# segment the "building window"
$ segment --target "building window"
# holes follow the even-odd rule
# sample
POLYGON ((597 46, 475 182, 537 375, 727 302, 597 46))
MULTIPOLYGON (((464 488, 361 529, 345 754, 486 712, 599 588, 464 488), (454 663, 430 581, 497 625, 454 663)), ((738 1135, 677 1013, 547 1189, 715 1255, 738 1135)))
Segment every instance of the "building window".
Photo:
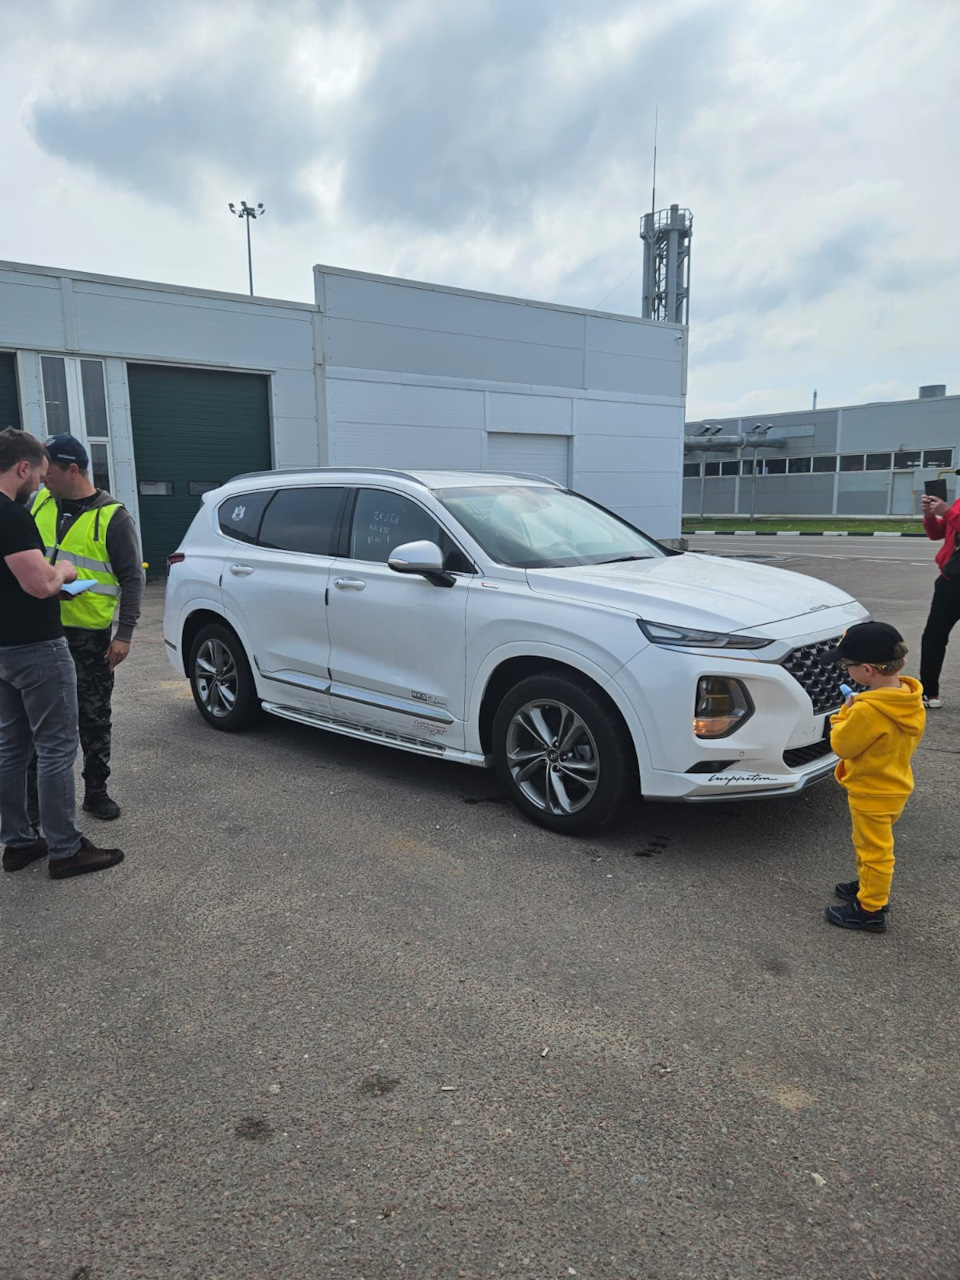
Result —
POLYGON ((811 457, 792 457, 787 460, 788 464, 788 474, 807 474, 811 472, 811 457))
POLYGON ((707 477, 715 477, 720 475, 720 462, 705 462, 704 467, 704 475, 707 477))
POLYGON ((891 470, 891 453, 868 453, 866 456, 866 464, 865 469, 869 471, 891 470))
POLYGON ((47 435, 67 434, 71 433, 71 419, 66 376, 66 362, 62 357, 41 356, 45 416, 47 435))
POLYGON ((109 438, 109 427, 105 392, 103 364, 100 360, 82 359, 80 363, 82 395, 82 404, 85 428, 88 439, 105 438, 109 438))
POLYGON ((683 464, 683 474, 684 478, 699 477, 701 473, 701 462, 690 463, 688 462, 683 464))
POLYGON ((741 474, 745 476, 751 476, 753 473, 753 459, 744 459, 741 463, 741 474))
POLYGON ((95 488, 110 491, 111 482, 108 445, 104 442, 88 441, 88 451, 90 459, 90 475, 91 481, 95 488))
POLYGON ((91 461, 91 481, 98 488, 110 490, 112 480, 109 442, 110 432, 103 363, 98 359, 40 355, 46 435, 73 434, 86 445, 91 461))
POLYGON ((936 449, 924 450, 923 455, 923 467, 949 468, 953 466, 953 448, 936 449))
POLYGON ((839 468, 841 472, 859 472, 864 470, 864 454, 854 454, 840 456, 840 466, 839 468))
POLYGON ((815 473, 835 473, 837 469, 837 459, 834 454, 829 456, 816 456, 812 458, 812 471, 815 473))
POLYGON ((721 475, 726 476, 735 476, 739 474, 739 461, 721 461, 721 475))
POLYGON ((916 468, 921 465, 921 455, 920 451, 907 451, 903 449, 893 452, 893 465, 894 469, 903 470, 916 468))
POLYGON ((785 474, 787 470, 787 459, 782 458, 766 458, 758 461, 759 473, 766 475, 776 475, 785 474))

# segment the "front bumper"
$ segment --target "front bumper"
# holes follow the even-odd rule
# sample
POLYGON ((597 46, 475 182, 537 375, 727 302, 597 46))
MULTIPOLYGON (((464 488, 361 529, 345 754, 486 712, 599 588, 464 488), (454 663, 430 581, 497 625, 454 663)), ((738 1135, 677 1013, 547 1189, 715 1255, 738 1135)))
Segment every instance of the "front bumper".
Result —
POLYGON ((619 671, 614 682, 636 712, 640 736, 636 738, 642 792, 646 799, 700 802, 793 795, 831 775, 838 761, 829 747, 830 716, 843 703, 838 684, 836 706, 815 712, 810 696, 796 678, 777 661, 765 662, 749 656, 659 650, 653 645, 619 671), (738 680, 748 689, 754 713, 728 737, 700 740, 693 731, 693 701, 700 676, 724 676, 738 680))
POLYGON ((833 775, 838 758, 831 752, 814 766, 786 781, 762 775, 762 785, 751 791, 751 785, 757 785, 752 775, 743 775, 736 779, 735 789, 731 791, 730 785, 734 780, 734 773, 716 775, 724 780, 731 779, 726 787, 719 790, 685 794, 682 798, 689 802, 720 802, 724 800, 748 798, 772 798, 795 794, 833 775))

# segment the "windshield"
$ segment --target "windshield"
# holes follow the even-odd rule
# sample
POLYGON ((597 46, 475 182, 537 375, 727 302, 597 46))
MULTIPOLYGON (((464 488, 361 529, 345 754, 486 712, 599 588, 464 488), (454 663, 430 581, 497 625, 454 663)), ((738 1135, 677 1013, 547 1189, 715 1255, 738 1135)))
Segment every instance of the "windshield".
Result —
POLYGON ((661 558, 665 552, 621 518, 575 494, 559 489, 518 485, 439 489, 434 494, 493 559, 507 566, 526 569, 595 565, 627 560, 661 558))

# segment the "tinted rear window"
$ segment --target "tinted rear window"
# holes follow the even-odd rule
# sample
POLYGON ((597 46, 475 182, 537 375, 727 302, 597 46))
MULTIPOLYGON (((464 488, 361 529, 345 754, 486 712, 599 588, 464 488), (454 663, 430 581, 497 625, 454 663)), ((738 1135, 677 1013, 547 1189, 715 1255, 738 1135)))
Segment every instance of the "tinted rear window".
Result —
POLYGON ((242 542, 249 543, 256 543, 263 511, 273 494, 273 490, 262 490, 249 493, 234 495, 222 503, 217 511, 220 530, 228 536, 242 542))
POLYGON ((333 555, 332 542, 345 490, 341 487, 318 487, 281 489, 264 514, 260 531, 259 542, 263 547, 309 554, 333 555))

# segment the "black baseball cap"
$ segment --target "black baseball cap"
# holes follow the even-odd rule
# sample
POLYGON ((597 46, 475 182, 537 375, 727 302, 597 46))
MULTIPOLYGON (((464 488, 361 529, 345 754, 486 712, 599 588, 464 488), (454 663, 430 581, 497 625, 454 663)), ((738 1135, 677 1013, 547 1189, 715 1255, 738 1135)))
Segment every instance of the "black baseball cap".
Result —
POLYGON ((865 663, 880 666, 897 660, 895 650, 897 645, 903 643, 903 637, 895 627, 884 622, 868 621, 851 627, 843 634, 838 645, 821 654, 821 662, 826 665, 843 660, 855 664, 865 663))
POLYGON ((50 459, 59 465, 67 467, 74 462, 82 472, 88 469, 89 463, 89 457, 86 449, 80 441, 70 434, 60 434, 49 437, 45 442, 45 447, 50 459))

